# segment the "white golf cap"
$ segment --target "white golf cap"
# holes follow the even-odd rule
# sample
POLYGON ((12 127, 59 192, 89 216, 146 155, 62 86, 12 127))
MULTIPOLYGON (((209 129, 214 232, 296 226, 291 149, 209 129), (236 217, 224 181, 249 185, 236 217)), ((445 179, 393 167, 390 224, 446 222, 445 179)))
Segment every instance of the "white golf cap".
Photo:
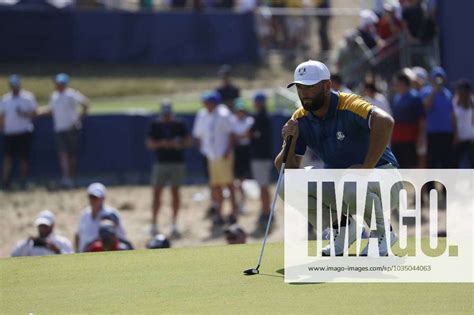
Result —
POLYGON ((55 215, 49 210, 42 210, 38 215, 35 221, 35 226, 44 225, 50 226, 54 225, 55 219, 55 215))
POLYGON ((88 194, 99 198, 104 198, 106 194, 106 189, 104 185, 100 183, 94 183, 89 185, 87 190, 88 194))
POLYGON ((309 85, 313 85, 318 83, 321 81, 330 79, 330 74, 329 70, 325 64, 318 61, 313 60, 309 60, 302 63, 297 66, 294 73, 294 81, 287 86, 289 88, 296 84, 309 85))

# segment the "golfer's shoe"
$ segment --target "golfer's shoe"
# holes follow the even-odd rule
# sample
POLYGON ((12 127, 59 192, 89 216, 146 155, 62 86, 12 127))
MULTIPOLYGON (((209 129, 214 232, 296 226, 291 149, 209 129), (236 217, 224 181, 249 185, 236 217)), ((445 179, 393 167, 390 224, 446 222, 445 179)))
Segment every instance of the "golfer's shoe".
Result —
MULTIPOLYGON (((336 256, 342 256, 344 253, 346 248, 345 248, 344 244, 346 233, 348 233, 348 242, 347 249, 356 241, 357 237, 357 225, 355 220, 350 216, 346 226, 341 226, 339 230, 333 228, 334 244, 334 252, 336 256)), ((329 244, 322 249, 322 256, 331 256, 331 244, 329 244)))
MULTIPOLYGON (((382 235, 378 237, 378 242, 379 256, 388 256, 388 248, 387 243, 388 245, 388 240, 385 235, 388 233, 383 233, 382 235)), ((393 231, 391 226, 390 229, 390 247, 393 246, 398 239, 397 235, 393 231)), ((360 254, 360 256, 368 256, 369 250, 369 243, 367 243, 367 244, 360 254)))

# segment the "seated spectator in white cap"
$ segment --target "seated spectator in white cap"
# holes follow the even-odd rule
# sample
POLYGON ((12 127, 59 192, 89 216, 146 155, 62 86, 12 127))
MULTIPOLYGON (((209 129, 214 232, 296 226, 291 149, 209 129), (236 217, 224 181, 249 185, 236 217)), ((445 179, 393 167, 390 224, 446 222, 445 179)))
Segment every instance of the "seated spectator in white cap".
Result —
POLYGON ((35 221, 35 224, 38 230, 38 236, 28 238, 28 239, 21 241, 16 245, 11 254, 12 257, 25 256, 43 256, 59 254, 66 254, 73 253, 71 242, 64 237, 57 235, 53 232, 54 228, 55 218, 54 214, 48 210, 44 210, 39 213, 35 221))
POLYGON ((130 250, 134 248, 131 243, 125 240, 120 239, 117 235, 117 228, 116 223, 109 219, 103 219, 100 224, 99 231, 99 238, 87 246, 86 252, 91 252, 111 251, 124 250, 130 250))
POLYGON ((126 239, 125 231, 122 225, 119 213, 116 209, 105 205, 106 189, 104 185, 100 183, 94 183, 88 186, 87 191, 90 205, 84 209, 79 224, 75 240, 75 248, 77 252, 84 252, 89 244, 98 239, 99 235, 99 230, 102 219, 110 219, 116 226, 116 232, 118 237, 122 239, 126 239))

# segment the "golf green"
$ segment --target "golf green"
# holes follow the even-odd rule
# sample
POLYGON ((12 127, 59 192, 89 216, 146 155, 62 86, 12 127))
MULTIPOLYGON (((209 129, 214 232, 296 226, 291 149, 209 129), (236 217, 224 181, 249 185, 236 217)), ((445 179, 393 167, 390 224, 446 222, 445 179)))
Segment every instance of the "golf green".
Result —
POLYGON ((412 314, 416 313, 433 314, 473 314, 473 284, 336 284, 332 283, 291 285, 283 282, 283 243, 268 244, 259 276, 243 276, 241 271, 255 266, 260 248, 260 244, 153 250, 145 250, 42 257, 12 258, 0 260, 0 314, 69 314, 86 313, 91 314, 196 313, 293 313, 344 314, 348 313, 361 314, 412 314))

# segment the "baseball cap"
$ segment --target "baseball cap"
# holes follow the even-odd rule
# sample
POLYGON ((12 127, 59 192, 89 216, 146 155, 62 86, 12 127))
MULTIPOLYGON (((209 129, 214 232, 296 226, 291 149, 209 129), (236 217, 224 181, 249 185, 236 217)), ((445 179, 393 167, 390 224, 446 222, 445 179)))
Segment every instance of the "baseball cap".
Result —
POLYGON ((321 81, 330 79, 330 74, 329 70, 325 64, 318 61, 313 60, 309 60, 300 64, 299 64, 295 70, 294 75, 294 81, 286 87, 289 88, 296 84, 309 85, 313 85, 318 83, 321 81))
POLYGON ((433 78, 437 77, 441 77, 446 78, 446 73, 443 68, 442 68, 438 66, 436 67, 434 67, 431 72, 431 77, 433 78))
POLYGON ((70 78, 67 74, 63 73, 60 73, 55 76, 55 82, 59 84, 63 84, 65 85, 69 83, 70 79, 70 78))
POLYGON ((265 102, 267 97, 266 97, 265 93, 261 92, 257 92, 254 96, 254 101, 257 102, 265 102))
POLYGON ((55 215, 49 210, 42 210, 38 215, 35 221, 35 226, 44 225, 50 226, 54 225, 55 219, 55 215))
POLYGON ((245 111, 246 109, 245 102, 240 98, 239 98, 234 101, 234 110, 237 111, 245 111))
POLYGON ((416 77, 417 81, 426 82, 428 79, 428 73, 424 68, 420 67, 416 66, 418 67, 413 67, 412 70, 416 77))
POLYGON ((166 99, 162 101, 161 106, 161 113, 164 114, 171 114, 172 112, 172 104, 170 100, 166 99))
POLYGON ((9 84, 14 87, 19 87, 21 83, 21 79, 19 75, 14 74, 9 77, 9 84))
POLYGON ((100 183, 94 183, 90 185, 89 185, 87 189, 88 194, 99 198, 104 198, 106 194, 106 189, 104 185, 100 183))
POLYGON ((205 92, 204 92, 201 99, 202 99, 202 102, 211 102, 217 104, 221 101, 221 97, 219 92, 215 91, 207 91, 205 92))

